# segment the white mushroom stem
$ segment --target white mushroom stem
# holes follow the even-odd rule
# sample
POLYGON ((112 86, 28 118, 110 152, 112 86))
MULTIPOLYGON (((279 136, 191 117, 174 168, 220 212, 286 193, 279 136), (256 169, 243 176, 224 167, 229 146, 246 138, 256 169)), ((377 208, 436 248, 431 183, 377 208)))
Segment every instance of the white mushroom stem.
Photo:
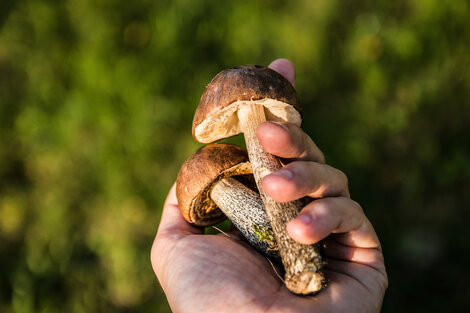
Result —
POLYGON ((278 251, 276 242, 262 201, 258 194, 235 179, 228 176, 214 184, 210 193, 211 198, 219 208, 243 234, 254 247, 267 256, 278 256, 278 251))
POLYGON ((266 121, 266 118, 263 105, 253 102, 239 108, 238 115, 240 123, 240 127, 244 133, 248 154, 252 167, 255 180, 257 185, 276 239, 283 264, 286 272, 285 277, 285 282, 288 289, 297 294, 309 294, 319 291, 323 287, 324 281, 323 275, 320 271, 324 263, 320 255, 318 245, 304 245, 296 242, 287 235, 286 228, 286 224, 291 220, 296 217, 302 207, 299 201, 295 201, 283 203, 276 202, 263 191, 261 184, 261 179, 265 176, 276 171, 280 170, 282 166, 278 158, 264 151, 256 135, 256 130, 258 125, 266 121))

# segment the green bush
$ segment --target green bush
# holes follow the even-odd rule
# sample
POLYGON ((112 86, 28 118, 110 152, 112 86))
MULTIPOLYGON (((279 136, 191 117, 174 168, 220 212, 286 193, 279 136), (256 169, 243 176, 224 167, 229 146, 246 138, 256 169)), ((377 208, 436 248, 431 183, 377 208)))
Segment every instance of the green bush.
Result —
POLYGON ((467 248, 470 188, 470 52, 469 3, 463 0, 363 1, 208 1, 192 0, 164 1, 74 1, 4 0, 0 6, 0 255, 0 312, 166 312, 170 310, 150 266, 149 253, 161 211, 161 206, 183 160, 199 146, 191 137, 191 119, 204 87, 219 70, 239 64, 266 64, 278 57, 289 57, 297 67, 297 88, 305 110, 303 127, 324 151, 328 162, 348 173, 352 197, 360 203, 375 226, 383 244, 390 281, 382 312, 461 312, 467 308, 470 253, 467 248))

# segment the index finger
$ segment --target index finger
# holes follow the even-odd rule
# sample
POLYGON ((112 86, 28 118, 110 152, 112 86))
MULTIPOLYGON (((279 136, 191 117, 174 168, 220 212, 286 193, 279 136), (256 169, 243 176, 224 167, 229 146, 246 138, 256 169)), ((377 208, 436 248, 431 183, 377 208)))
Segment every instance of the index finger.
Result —
POLYGON ((277 59, 270 63, 268 67, 274 70, 283 76, 294 86, 295 84, 295 69, 293 64, 290 60, 281 58, 277 59))
MULTIPOLYGON (((271 123, 267 122, 260 125, 257 131, 258 138, 266 151, 279 157, 284 158, 294 159, 324 163, 324 155, 315 144, 300 128, 288 123, 271 123)), ((295 68, 293 64, 290 60, 283 58, 272 61, 268 67, 274 70, 283 76, 294 86, 295 84, 295 68)))
POLYGON ((282 158, 307 161, 311 161, 321 163, 325 163, 325 158, 322 152, 308 135, 299 127, 291 123, 266 122, 259 125, 257 129, 257 136, 265 151, 282 158))

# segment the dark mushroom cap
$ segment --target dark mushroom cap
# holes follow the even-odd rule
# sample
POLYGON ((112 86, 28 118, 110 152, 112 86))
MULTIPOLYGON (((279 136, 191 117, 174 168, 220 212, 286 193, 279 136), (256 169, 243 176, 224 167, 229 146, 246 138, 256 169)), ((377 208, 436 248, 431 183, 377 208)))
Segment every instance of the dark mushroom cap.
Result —
POLYGON ((227 144, 211 144, 203 147, 198 150, 185 161, 180 170, 177 177, 176 188, 176 193, 181 212, 185 219, 189 222, 199 226, 207 226, 215 224, 225 219, 225 216, 211 199, 209 195, 213 185, 222 178, 239 175, 245 175, 253 173, 248 159, 247 152, 243 149, 235 145, 227 144))
POLYGON ((208 143, 241 133, 239 126, 237 112, 241 105, 254 102, 264 105, 267 120, 291 122, 300 126, 301 120, 301 105, 295 89, 287 79, 275 71, 267 67, 256 65, 243 65, 222 71, 208 84, 198 106, 194 117, 192 130, 194 138, 199 142, 208 143))

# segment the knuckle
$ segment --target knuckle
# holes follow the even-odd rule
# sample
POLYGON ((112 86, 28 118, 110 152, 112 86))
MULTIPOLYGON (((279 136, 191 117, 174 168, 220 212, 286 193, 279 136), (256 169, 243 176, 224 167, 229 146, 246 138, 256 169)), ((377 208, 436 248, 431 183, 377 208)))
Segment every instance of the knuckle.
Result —
POLYGON ((386 294, 385 293, 388 288, 389 284, 388 276, 386 272, 385 268, 379 270, 380 275, 378 281, 377 279, 378 289, 382 294, 386 294))
POLYGON ((349 181, 347 175, 342 171, 338 169, 335 169, 337 175, 336 175, 338 179, 340 184, 342 187, 347 189, 349 184, 349 181))
POLYGON ((304 152, 305 158, 306 158, 312 161, 324 164, 325 162, 325 157, 323 153, 317 146, 313 140, 305 133, 302 133, 302 144, 304 152))
POLYGON ((317 199, 312 202, 310 210, 312 214, 315 214, 321 216, 329 214, 331 210, 332 202, 332 198, 320 198, 322 199, 317 199))
POLYGON ((383 291, 384 293, 387 290, 389 285, 389 281, 387 276, 385 273, 383 280, 383 285, 382 283, 383 291))
POLYGON ((363 210, 361 205, 357 202, 353 200, 349 200, 351 201, 351 206, 353 210, 361 214, 363 214, 363 210))
POLYGON ((162 239, 157 236, 154 241, 151 250, 151 258, 153 262, 157 260, 158 260, 158 256, 162 254, 162 250, 164 249, 165 245, 164 240, 162 243, 162 239))
POLYGON ((348 186, 349 182, 348 183, 348 178, 347 176, 343 171, 339 170, 340 180, 341 178, 342 183, 346 186, 348 186))
POLYGON ((156 239, 153 244, 152 246, 150 255, 151 263, 155 273, 156 274, 158 275, 160 267, 161 258, 159 257, 162 255, 161 252, 161 244, 159 240, 157 239, 156 239))

